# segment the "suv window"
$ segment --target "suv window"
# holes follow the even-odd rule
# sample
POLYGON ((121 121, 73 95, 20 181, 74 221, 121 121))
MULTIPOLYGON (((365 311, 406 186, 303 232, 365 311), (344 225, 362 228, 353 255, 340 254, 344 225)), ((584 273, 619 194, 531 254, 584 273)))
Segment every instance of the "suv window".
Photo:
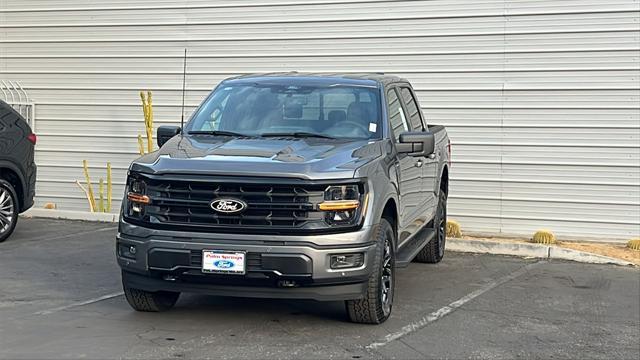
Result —
POLYGON ((389 114, 389 118, 390 124, 397 142, 401 133, 409 130, 409 128, 405 114, 398 97, 395 89, 390 89, 387 94, 387 102, 389 114))
POLYGON ((405 87, 400 88, 402 98, 409 116, 410 121, 411 125, 412 131, 424 131, 424 126, 423 126, 419 108, 415 99, 414 98, 412 93, 409 88, 405 87))

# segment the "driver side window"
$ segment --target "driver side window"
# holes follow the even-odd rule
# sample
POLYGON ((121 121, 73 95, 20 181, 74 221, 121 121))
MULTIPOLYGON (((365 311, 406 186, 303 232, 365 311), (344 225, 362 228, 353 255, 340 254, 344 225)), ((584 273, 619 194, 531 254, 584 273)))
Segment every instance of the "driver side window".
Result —
POLYGON ((391 127, 394 135, 397 142, 401 133, 409 131, 409 127, 406 115, 403 109, 399 98, 395 89, 390 89, 387 93, 387 102, 388 114, 391 127))

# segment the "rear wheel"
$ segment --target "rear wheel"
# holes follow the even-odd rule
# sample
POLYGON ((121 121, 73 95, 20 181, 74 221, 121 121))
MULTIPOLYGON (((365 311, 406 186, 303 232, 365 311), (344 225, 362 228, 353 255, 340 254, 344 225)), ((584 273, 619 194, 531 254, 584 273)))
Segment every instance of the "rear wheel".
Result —
POLYGON ((375 324, 379 324, 387 320, 391 313, 393 302, 395 279, 395 252, 394 248, 395 238, 395 234, 391 225, 386 219, 382 219, 374 235, 374 239, 378 245, 374 261, 374 269, 371 274, 368 281, 368 289, 363 299, 347 300, 346 305, 348 315, 351 321, 356 323, 375 324))
POLYGON ((129 287, 123 281, 123 286, 126 299, 130 306, 137 311, 144 312, 160 312, 170 310, 175 304, 180 296, 180 292, 166 292, 168 291, 150 292, 129 287))
POLYGON ((18 220, 18 206, 17 195, 12 185, 8 182, 0 178, 0 242, 4 241, 11 235, 15 228, 18 220))
POLYGON ((447 194, 441 189, 436 214, 434 221, 434 226, 435 236, 418 254, 415 259, 417 262, 430 263, 437 263, 441 261, 444 255, 446 239, 447 204, 447 194))

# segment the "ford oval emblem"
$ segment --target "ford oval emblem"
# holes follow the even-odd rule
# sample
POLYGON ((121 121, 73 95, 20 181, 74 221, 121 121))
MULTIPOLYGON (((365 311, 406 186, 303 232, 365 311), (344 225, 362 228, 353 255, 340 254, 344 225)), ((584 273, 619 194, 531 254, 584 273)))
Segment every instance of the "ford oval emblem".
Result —
POLYGON ((215 211, 220 213, 229 214, 235 214, 239 213, 243 211, 247 208, 247 204, 243 201, 238 199, 224 198, 214 199, 210 204, 211 208, 215 211))
POLYGON ((215 266, 221 269, 228 269, 233 267, 236 265, 232 262, 227 260, 217 260, 219 261, 215 261, 214 264, 215 266))

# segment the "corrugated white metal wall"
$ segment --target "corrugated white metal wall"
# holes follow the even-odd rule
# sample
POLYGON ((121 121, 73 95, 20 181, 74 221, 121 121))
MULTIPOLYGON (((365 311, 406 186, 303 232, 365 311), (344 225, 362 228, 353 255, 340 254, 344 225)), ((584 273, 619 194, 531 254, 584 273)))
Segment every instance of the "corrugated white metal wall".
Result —
POLYGON ((121 194, 126 168, 136 156, 136 134, 144 132, 138 90, 153 89, 157 125, 179 122, 182 53, 185 46, 190 50, 187 103, 190 111, 223 78, 240 73, 274 71, 382 71, 407 77, 413 82, 430 122, 447 125, 455 149, 449 212, 469 230, 527 234, 540 227, 551 228, 561 235, 624 239, 640 234, 640 0, 444 0, 416 1, 342 0, 311 1, 291 0, 243 1, 177 0, 0 0, 0 79, 20 81, 38 103, 37 116, 39 178, 37 203, 54 202, 64 209, 86 209, 86 202, 72 181, 82 178, 81 159, 89 159, 94 179, 104 175, 104 162, 113 161, 117 195, 121 194))

